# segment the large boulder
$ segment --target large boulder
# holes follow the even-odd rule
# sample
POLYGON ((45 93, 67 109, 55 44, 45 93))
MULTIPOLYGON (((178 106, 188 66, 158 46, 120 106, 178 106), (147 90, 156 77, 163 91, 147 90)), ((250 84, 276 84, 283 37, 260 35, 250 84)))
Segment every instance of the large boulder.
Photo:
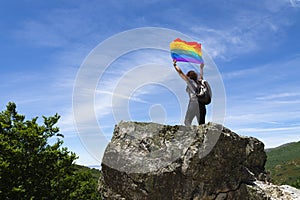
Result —
POLYGON ((258 194, 260 190, 256 186, 254 181, 259 177, 264 177, 265 171, 264 167, 266 160, 266 156, 263 143, 257 139, 252 137, 243 137, 218 124, 210 123, 204 125, 187 127, 185 126, 171 126, 152 123, 126 122, 120 122, 115 128, 112 139, 105 151, 101 165, 102 169, 103 175, 99 181, 99 191, 105 199, 199 199, 269 199, 267 195, 263 194, 258 194))

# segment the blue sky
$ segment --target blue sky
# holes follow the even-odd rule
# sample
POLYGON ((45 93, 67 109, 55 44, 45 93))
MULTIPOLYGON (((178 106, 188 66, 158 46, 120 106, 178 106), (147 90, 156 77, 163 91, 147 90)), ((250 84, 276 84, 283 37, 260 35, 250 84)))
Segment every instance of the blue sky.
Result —
MULTIPOLYGON (((221 1, 170 1, 158 0, 140 1, 136 0, 122 1, 38 1, 29 0, 16 1, 0 1, 0 74, 2 95, 0 99, 1 110, 5 109, 6 104, 11 101, 16 103, 19 112, 26 115, 29 119, 36 116, 60 114, 61 119, 58 125, 65 136, 64 145, 79 156, 78 163, 85 165, 99 165, 102 152, 111 136, 115 124, 122 120, 149 121, 170 124, 182 124, 188 98, 185 92, 185 84, 173 69, 167 43, 173 38, 180 37, 201 42, 205 56, 205 77, 213 86, 214 100, 208 107, 207 121, 222 122, 227 127, 238 134, 256 137, 263 141, 267 147, 274 147, 287 142, 300 141, 300 82, 299 78, 300 68, 300 0, 265 0, 241 1, 235 0, 221 1), (88 95, 87 102, 81 95, 88 95), (119 40, 124 36, 125 41, 119 40), (138 31, 147 31, 142 34, 138 31)), ((179 64, 185 72, 191 68, 197 69, 196 65, 179 64)))

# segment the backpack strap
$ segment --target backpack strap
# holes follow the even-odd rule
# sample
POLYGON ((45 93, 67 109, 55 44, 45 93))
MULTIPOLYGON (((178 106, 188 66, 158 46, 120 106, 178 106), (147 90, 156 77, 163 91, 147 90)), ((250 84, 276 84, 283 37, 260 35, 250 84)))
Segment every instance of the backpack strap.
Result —
POLYGON ((198 83, 197 83, 193 80, 189 78, 187 82, 187 87, 192 93, 197 94, 198 88, 198 83))

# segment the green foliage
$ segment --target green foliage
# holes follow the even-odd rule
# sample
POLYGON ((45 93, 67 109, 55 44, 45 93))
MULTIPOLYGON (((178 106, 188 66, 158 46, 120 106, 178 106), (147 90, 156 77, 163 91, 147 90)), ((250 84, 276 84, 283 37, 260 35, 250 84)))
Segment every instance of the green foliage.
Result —
POLYGON ((297 188, 300 189, 300 179, 297 180, 291 184, 292 186, 297 188))
POLYGON ((102 174, 100 170, 93 168, 85 167, 87 166, 76 165, 76 170, 81 171, 79 172, 90 173, 93 179, 97 182, 98 182, 99 178, 102 174))
POLYGON ((271 178, 273 183, 278 184, 286 184, 294 186, 299 188, 300 172, 300 142, 293 142, 295 143, 291 143, 272 149, 266 150, 267 156, 266 169, 271 172, 271 178))
POLYGON ((55 126, 61 116, 57 114, 51 117, 43 117, 43 125, 37 125, 37 117, 30 120, 25 120, 25 116, 18 114, 14 103, 8 103, 6 110, 0 113, 0 199, 99 199, 96 192, 96 185, 95 181, 92 177, 91 173, 78 171, 74 162, 77 158, 75 153, 71 152, 66 148, 62 147, 63 141, 62 142, 63 135, 59 132, 59 128, 55 126), (49 144, 49 139, 55 139, 57 140, 49 144))

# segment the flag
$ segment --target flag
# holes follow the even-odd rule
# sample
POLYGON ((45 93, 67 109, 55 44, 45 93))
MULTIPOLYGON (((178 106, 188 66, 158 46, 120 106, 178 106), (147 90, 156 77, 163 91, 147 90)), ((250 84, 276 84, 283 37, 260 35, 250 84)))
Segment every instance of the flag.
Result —
POLYGON ((181 62, 189 62, 196 63, 200 64, 203 63, 201 47, 201 44, 196 42, 187 42, 178 38, 173 41, 170 44, 171 55, 172 59, 181 62))

